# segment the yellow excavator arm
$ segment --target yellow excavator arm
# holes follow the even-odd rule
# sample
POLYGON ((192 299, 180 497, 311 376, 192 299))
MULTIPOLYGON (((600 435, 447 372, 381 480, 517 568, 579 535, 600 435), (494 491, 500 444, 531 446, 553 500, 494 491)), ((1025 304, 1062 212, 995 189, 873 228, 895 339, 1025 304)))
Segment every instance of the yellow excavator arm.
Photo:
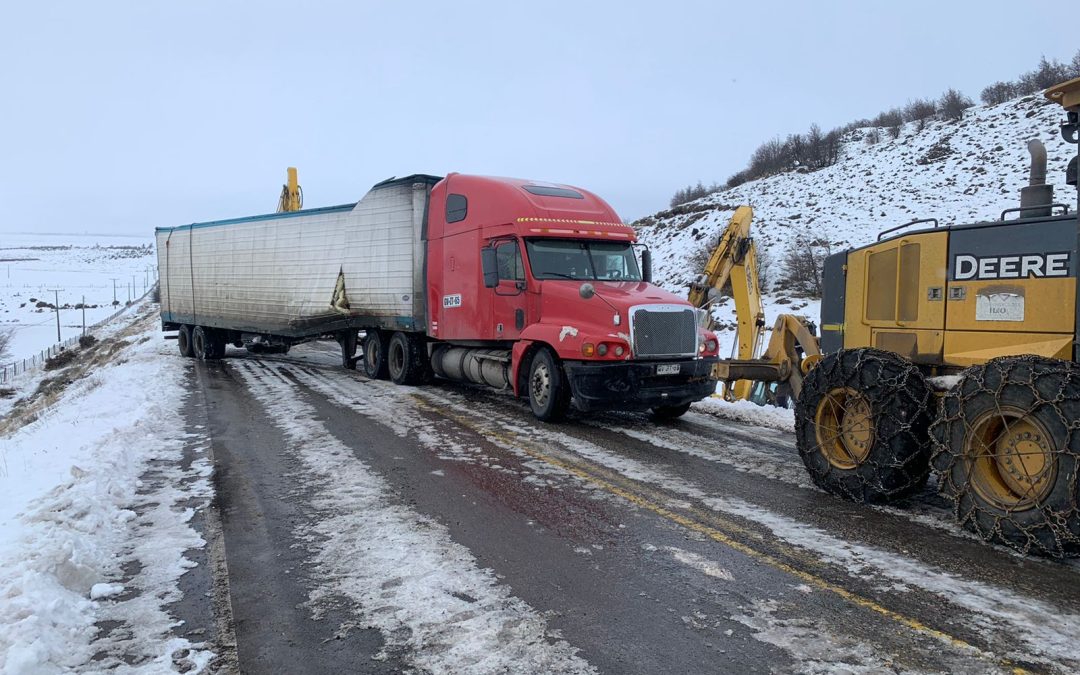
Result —
POLYGON ((302 208, 303 200, 303 193, 301 188, 298 183, 297 169, 294 167, 288 167, 287 172, 287 180, 286 184, 282 186, 282 191, 279 197, 277 212, 289 212, 298 211, 302 208))
MULTIPOLYGON (((736 210, 709 257, 703 272, 690 286, 689 300, 694 306, 706 310, 707 328, 714 330, 716 326, 711 310, 714 299, 730 284, 731 294, 735 302, 737 323, 737 347, 735 355, 738 359, 748 360, 756 358, 763 337, 765 322, 757 275, 756 253, 750 233, 753 212, 750 206, 740 206, 736 210)), ((752 382, 740 381, 731 386, 725 385, 725 398, 748 398, 752 382)))
POLYGON ((710 306, 714 300, 729 284, 735 305, 737 324, 737 345, 735 358, 720 361, 714 369, 714 375, 725 383, 724 398, 730 400, 750 400, 755 382, 780 382, 788 384, 795 396, 800 390, 803 376, 821 358, 817 339, 808 327, 794 315, 784 314, 778 316, 768 344, 760 355, 765 327, 765 317, 758 278, 756 250, 750 232, 753 210, 748 206, 740 206, 735 212, 710 255, 703 272, 690 286, 689 301, 695 306, 706 310, 708 329, 716 329, 710 306))

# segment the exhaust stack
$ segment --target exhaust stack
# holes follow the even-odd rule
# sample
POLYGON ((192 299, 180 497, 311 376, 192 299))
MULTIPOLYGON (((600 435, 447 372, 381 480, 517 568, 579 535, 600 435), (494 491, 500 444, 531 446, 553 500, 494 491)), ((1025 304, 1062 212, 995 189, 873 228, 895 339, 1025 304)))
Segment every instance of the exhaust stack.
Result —
POLYGON ((1052 212, 1053 196, 1053 185, 1046 184, 1047 160, 1046 148, 1041 141, 1034 139, 1028 142, 1028 149, 1031 156, 1031 165, 1029 177, 1029 185, 1021 188, 1021 209, 1020 218, 1050 216, 1052 212))

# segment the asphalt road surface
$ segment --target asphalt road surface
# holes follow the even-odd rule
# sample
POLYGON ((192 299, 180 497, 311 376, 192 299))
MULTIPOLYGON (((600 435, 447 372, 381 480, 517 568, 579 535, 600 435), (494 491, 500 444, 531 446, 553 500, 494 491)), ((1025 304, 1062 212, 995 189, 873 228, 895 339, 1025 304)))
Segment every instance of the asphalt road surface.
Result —
POLYGON ((791 434, 692 412, 675 422, 657 423, 646 414, 579 415, 558 426, 536 421, 525 404, 502 392, 446 383, 403 388, 339 368, 336 346, 312 345, 283 356, 254 357, 233 349, 225 361, 202 364, 192 371, 193 403, 204 416, 216 467, 217 506, 225 552, 218 586, 226 589, 240 670, 244 672, 600 672, 604 673, 795 672, 1078 672, 1080 662, 1080 566, 1028 558, 976 541, 954 526, 947 506, 931 487, 897 506, 874 508, 846 503, 812 487, 798 458, 791 434))

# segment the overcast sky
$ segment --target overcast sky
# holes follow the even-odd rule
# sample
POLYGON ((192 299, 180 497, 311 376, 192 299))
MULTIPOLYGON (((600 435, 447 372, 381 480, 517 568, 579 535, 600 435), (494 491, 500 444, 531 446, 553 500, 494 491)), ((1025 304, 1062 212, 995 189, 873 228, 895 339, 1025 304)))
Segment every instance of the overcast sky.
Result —
POLYGON ((287 165, 298 166, 308 208, 357 201, 373 183, 396 174, 464 172, 532 178, 578 185, 600 193, 627 221, 665 208, 673 192, 689 183, 721 181, 744 166, 750 152, 766 138, 804 131, 813 122, 827 129, 954 86, 976 99, 983 86, 1033 68, 1041 55, 1068 61, 1079 47, 1072 3, 995 0, 964 2, 553 2, 182 2, 80 2, 5 2, 0 47, 4 73, 0 90, 0 246, 3 232, 151 233, 154 227, 273 211, 287 165))

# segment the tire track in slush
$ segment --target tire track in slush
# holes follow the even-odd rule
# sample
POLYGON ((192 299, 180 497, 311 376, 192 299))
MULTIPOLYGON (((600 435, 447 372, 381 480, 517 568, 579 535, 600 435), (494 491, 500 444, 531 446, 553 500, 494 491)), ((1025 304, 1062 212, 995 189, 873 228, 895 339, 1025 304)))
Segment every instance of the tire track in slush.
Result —
POLYGON ((351 599, 364 619, 381 630, 388 645, 408 651, 405 657, 422 670, 438 672, 504 672, 509 669, 558 673, 592 673, 596 670, 576 655, 577 649, 548 631, 545 619, 495 578, 493 571, 479 568, 470 551, 452 541, 444 525, 395 502, 391 486, 332 435, 300 395, 296 383, 288 377, 295 369, 274 364, 237 360, 230 363, 283 434, 308 473, 311 502, 320 515, 314 522, 297 526, 296 537, 310 546, 313 565, 312 576, 324 582, 310 591, 312 609, 340 594, 351 599))

